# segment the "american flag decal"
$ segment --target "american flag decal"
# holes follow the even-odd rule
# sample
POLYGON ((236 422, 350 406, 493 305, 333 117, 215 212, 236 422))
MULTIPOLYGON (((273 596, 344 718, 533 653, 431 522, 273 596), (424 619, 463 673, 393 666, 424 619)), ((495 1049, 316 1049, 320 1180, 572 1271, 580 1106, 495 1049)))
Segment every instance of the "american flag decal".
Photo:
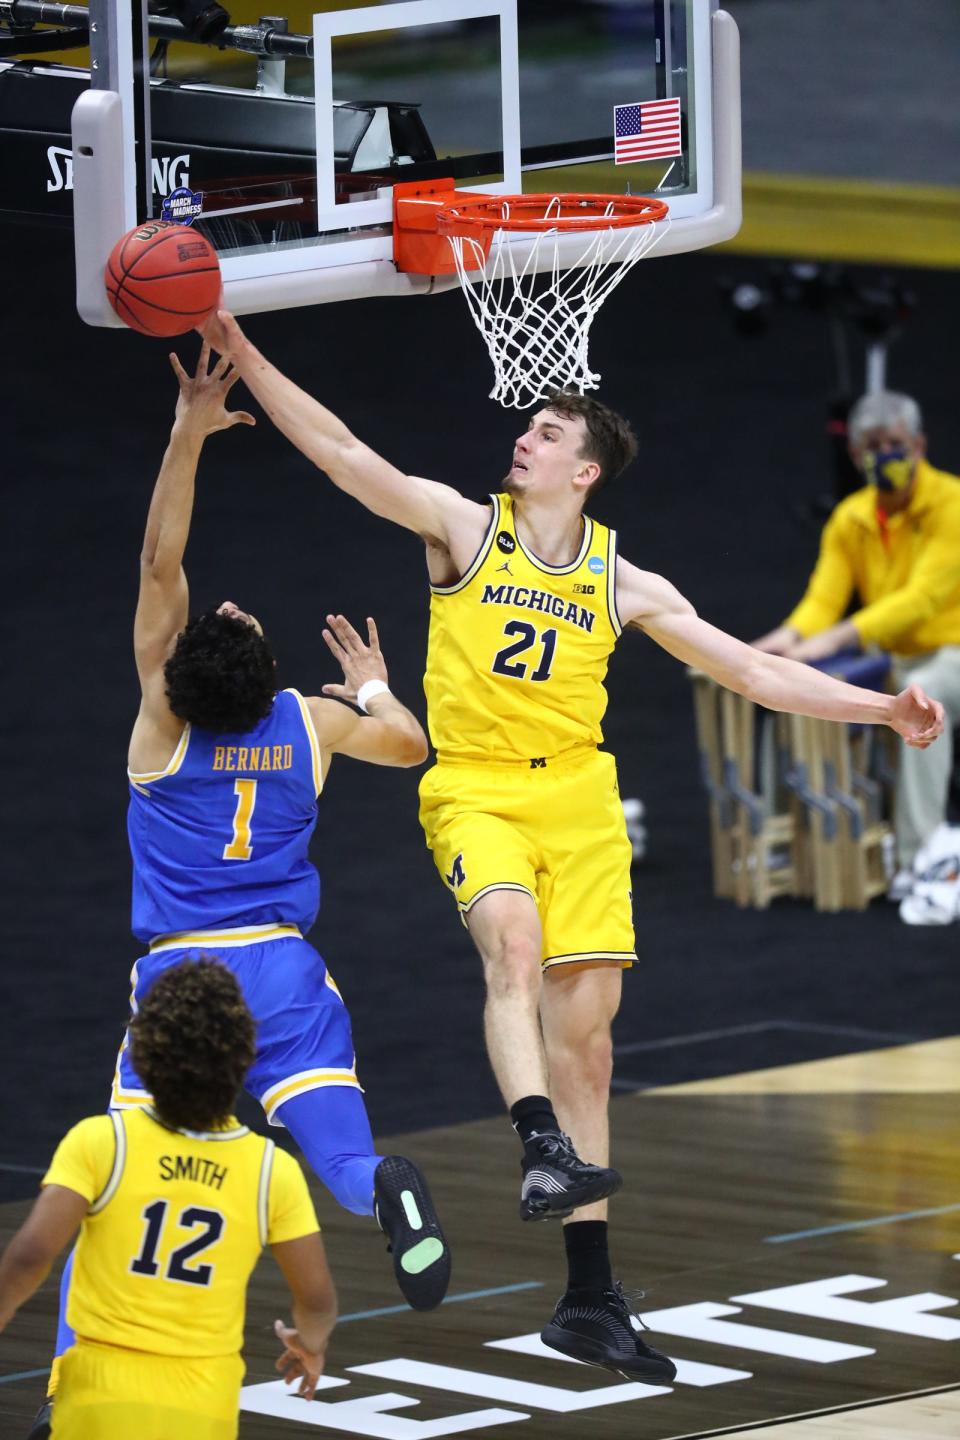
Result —
POLYGON ((615 136, 615 163, 619 165, 652 159, 674 157, 682 154, 680 97, 614 106, 615 136))

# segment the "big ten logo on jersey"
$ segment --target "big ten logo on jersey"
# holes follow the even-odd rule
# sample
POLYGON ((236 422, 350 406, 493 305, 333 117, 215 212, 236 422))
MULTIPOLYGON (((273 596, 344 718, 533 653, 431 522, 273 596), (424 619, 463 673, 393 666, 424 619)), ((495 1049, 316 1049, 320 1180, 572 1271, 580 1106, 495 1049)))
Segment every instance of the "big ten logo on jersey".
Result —
MULTIPOLYGON (((152 161, 152 185, 154 194, 165 196, 173 190, 189 183, 190 154, 182 154, 174 156, 155 156, 152 161)), ((51 174, 46 183, 47 192, 72 191, 74 187, 74 168, 72 150, 63 147, 49 146, 46 151, 51 174)))

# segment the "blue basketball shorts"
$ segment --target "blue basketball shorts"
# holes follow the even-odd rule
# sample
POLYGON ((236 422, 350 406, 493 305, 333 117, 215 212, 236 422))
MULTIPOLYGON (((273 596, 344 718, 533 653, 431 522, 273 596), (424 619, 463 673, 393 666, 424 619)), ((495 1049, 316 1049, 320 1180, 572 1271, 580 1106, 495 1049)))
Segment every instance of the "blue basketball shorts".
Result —
MULTIPOLYGON (((320 954, 291 926, 276 925, 244 930, 192 932, 155 941, 147 955, 135 962, 131 974, 131 1013, 136 1013, 138 1005, 161 973, 185 959, 214 958, 227 966, 235 976, 257 1025, 257 1053, 244 1086, 261 1104, 270 1124, 282 1125, 275 1112, 287 1101, 315 1089, 331 1086, 359 1087, 349 1014, 320 954)), ((127 1033, 118 1056, 110 1102, 111 1108, 127 1108, 149 1103, 150 1098, 133 1066, 127 1033)))

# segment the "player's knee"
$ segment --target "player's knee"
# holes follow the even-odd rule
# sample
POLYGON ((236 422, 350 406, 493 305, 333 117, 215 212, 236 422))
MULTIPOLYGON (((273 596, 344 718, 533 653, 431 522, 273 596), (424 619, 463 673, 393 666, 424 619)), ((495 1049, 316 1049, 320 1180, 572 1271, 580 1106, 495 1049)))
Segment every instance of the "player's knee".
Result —
POLYGON ((592 1061, 596 1071, 597 1084, 605 1093, 609 1091, 613 1070, 613 1046, 611 1036, 608 1029, 597 1042, 596 1054, 592 1061))
POLYGON ((539 991, 541 980, 541 957, 539 941, 535 937, 514 933, 502 933, 496 937, 492 944, 486 946, 483 955, 484 970, 488 991, 495 993, 539 991))
POLYGON ((547 1043, 547 1057, 552 1075, 565 1075, 580 1094, 586 1091, 605 1097, 609 1090, 613 1069, 613 1047, 609 1025, 602 1023, 590 1028, 565 1035, 561 1040, 547 1043))
POLYGON ((613 1054, 612 1039, 608 1027, 602 1027, 591 1033, 583 1047, 584 1059, 584 1082, 592 1089, 604 1095, 608 1093, 613 1070, 613 1054))

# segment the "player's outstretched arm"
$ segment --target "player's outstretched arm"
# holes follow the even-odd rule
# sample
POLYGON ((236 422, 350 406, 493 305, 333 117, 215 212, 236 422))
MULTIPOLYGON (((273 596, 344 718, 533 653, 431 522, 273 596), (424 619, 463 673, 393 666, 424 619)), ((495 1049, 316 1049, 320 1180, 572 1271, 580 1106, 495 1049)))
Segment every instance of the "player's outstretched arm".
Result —
POLYGON ((227 360, 221 359, 210 368, 210 345, 203 344, 194 376, 187 373, 174 353, 169 356, 179 387, 174 423, 151 499, 141 553, 139 594, 134 626, 134 650, 146 709, 161 726, 167 724, 178 731, 182 726, 167 710, 162 677, 163 666, 171 643, 187 621, 188 590, 183 561, 193 510, 196 469, 206 436, 237 424, 255 424, 254 418, 244 411, 226 411, 226 399, 240 375, 231 371, 227 360))
POLYGON ((618 560, 617 605, 623 623, 639 628, 675 657, 704 671, 719 683, 769 709, 840 721, 887 724, 914 748, 925 748, 943 732, 943 707, 914 685, 893 697, 842 682, 801 663, 759 651, 701 620, 690 603, 667 581, 618 560))
POLYGON ((428 755, 427 738, 419 722, 410 710, 390 692, 386 666, 380 649, 377 628, 373 618, 367 618, 368 640, 366 644, 343 615, 328 615, 323 639, 343 670, 344 683, 323 685, 323 694, 336 699, 307 698, 320 747, 328 754, 338 753, 369 762, 393 766, 408 767, 422 763, 428 755), (363 699, 366 716, 335 702, 343 699, 355 706, 363 699))
POLYGON ((0 1332, 6 1327, 20 1306, 30 1298, 45 1280, 55 1259, 72 1239, 88 1210, 89 1202, 85 1197, 67 1187, 52 1184, 45 1187, 23 1224, 13 1237, 0 1258, 0 1332))
POLYGON ((292 1296, 293 1328, 279 1319, 275 1321, 275 1332, 284 1349, 275 1365, 288 1385, 298 1380, 297 1394, 312 1399, 325 1365, 327 1346, 337 1317, 337 1298, 320 1233, 316 1232, 300 1238, 275 1244, 270 1249, 286 1280, 292 1296))
POLYGON ((220 310, 206 322, 201 332, 220 354, 228 356, 261 406, 279 430, 339 487, 374 513, 410 529, 429 542, 448 548, 467 529, 466 544, 476 546, 489 518, 485 508, 469 501, 451 487, 423 478, 406 475, 357 438, 340 419, 273 366, 244 335, 232 314, 220 310))
POLYGON ((791 652, 802 640, 800 633, 793 628, 786 625, 781 625, 750 642, 754 648, 767 653, 790 656, 791 652))

